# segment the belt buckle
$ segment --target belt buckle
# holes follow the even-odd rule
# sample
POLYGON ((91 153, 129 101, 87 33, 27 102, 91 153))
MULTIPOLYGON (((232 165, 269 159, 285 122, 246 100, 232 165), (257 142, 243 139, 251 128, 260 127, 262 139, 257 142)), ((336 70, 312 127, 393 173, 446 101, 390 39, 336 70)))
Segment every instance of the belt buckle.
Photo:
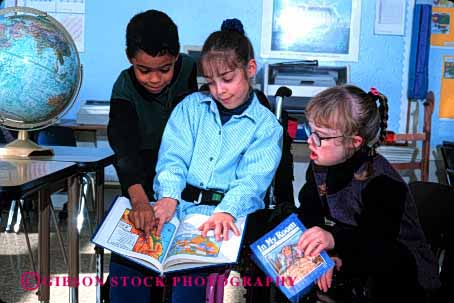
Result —
POLYGON ((223 196, 221 193, 217 192, 213 192, 212 195, 211 200, 214 202, 218 202, 218 203, 222 200, 223 196))
POLYGON ((194 200, 194 204, 199 205, 202 201, 203 192, 202 189, 199 193, 198 198, 195 202, 194 200))

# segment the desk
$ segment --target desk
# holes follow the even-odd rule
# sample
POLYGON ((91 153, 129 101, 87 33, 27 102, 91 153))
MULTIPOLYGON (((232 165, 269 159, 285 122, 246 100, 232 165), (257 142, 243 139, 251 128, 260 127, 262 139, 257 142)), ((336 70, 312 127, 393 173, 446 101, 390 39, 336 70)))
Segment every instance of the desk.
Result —
POLYGON ((58 125, 68 127, 73 129, 77 131, 87 131, 106 130, 108 125, 104 124, 83 124, 79 123, 74 119, 61 119, 58 125))
MULTIPOLYGON (((38 224, 39 242, 38 253, 39 271, 40 277, 48 277, 50 273, 50 258, 49 254, 50 246, 50 234, 49 221, 50 209, 49 205, 50 201, 50 194, 63 187, 66 181, 68 188, 68 209, 70 218, 77 216, 77 199, 79 191, 79 182, 77 182, 77 167, 76 163, 70 162, 56 162, 33 160, 8 160, 0 158, 0 198, 8 200, 19 200, 32 194, 38 192, 39 225, 38 224)), ((69 220, 68 225, 69 257, 69 277, 78 277, 78 236, 76 222, 75 220, 69 220)), ((49 302, 49 285, 40 284, 38 295, 39 302, 49 302)), ((73 285, 70 289, 74 289, 73 285)))
POLYGON ((67 127, 72 129, 76 132, 85 132, 90 134, 91 138, 91 139, 95 144, 96 147, 97 145, 97 131, 106 131, 107 129, 107 125, 103 124, 82 124, 78 123, 75 119, 61 119, 59 123, 57 124, 60 126, 67 127))
MULTIPOLYGON (((54 162, 74 162, 77 164, 78 172, 81 173, 95 172, 95 191, 96 219, 97 224, 100 223, 104 215, 104 168, 113 163, 114 157, 113 151, 109 148, 92 148, 78 147, 56 146, 49 146, 53 149, 55 156, 37 156, 32 158, 35 159, 44 160, 54 162)), ((96 247, 96 265, 97 277, 103 280, 103 249, 99 247, 96 247)), ((78 292, 77 288, 71 288, 70 301, 75 303, 78 302, 78 292)), ((98 285, 96 291, 96 302, 101 302, 101 292, 100 285, 98 285)), ((68 212, 68 218, 73 218, 69 221, 75 221, 77 214, 73 217, 68 212)), ((74 264, 78 274, 79 265, 77 256, 77 264, 74 264)), ((78 251, 78 233, 75 237, 77 240, 77 253, 78 251)))

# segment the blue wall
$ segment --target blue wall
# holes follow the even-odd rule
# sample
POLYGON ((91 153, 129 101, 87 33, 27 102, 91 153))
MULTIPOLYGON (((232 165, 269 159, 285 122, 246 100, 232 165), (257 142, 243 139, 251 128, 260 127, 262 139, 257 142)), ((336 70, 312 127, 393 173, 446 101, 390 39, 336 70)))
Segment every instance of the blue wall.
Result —
MULTIPOLYGON (((79 94, 79 100, 93 99, 106 100, 110 98, 111 89, 114 82, 120 71, 128 66, 128 61, 125 54, 125 28, 130 18, 137 13, 150 8, 150 1, 141 0, 139 1, 117 1, 98 0, 94 1, 86 1, 85 30, 85 52, 80 54, 84 76, 81 90, 79 94)), ((68 118, 74 118, 79 108, 79 104, 77 102, 67 115, 68 118)))
MULTIPOLYGON (((113 1, 98 0, 86 2, 85 52, 80 55, 84 68, 84 80, 78 100, 93 99, 109 99, 112 85, 120 71, 129 65, 125 55, 125 28, 128 21, 135 13, 152 8, 165 11, 178 25, 182 45, 201 45, 208 34, 219 28, 223 19, 236 17, 242 20, 246 31, 254 46, 257 55, 260 55, 260 46, 262 11, 262 1, 258 0, 182 0, 178 1, 160 0, 113 1)), ((350 63, 350 81, 364 89, 375 87, 388 96, 390 105, 390 118, 389 129, 403 132, 405 123, 404 114, 406 110, 406 78, 404 74, 408 60, 404 54, 406 43, 410 34, 407 20, 404 36, 374 35, 375 1, 362 0, 359 57, 359 61, 350 63)), ((430 89, 434 90, 436 98, 436 109, 433 121, 434 131, 432 145, 439 144, 441 140, 454 140, 454 134, 447 129, 452 128, 454 121, 438 121, 439 92, 441 76, 441 50, 431 50, 430 89)), ((73 119, 79 107, 77 103, 67 115, 73 119)), ((272 60, 266 61, 258 57, 259 67, 266 63, 277 62, 272 60)), ((408 6, 415 0, 407 0, 408 6)))

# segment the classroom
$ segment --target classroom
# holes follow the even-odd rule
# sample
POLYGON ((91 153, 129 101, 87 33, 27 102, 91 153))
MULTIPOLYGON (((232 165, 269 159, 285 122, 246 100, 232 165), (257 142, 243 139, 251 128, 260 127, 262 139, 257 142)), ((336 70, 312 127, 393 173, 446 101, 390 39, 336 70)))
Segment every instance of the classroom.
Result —
POLYGON ((453 299, 449 272, 453 271, 450 229, 454 191, 454 0, 179 0, 92 1, 84 0, 0 0, 0 269, 0 303, 33 302, 257 302, 445 302, 453 299), (291 277, 300 267, 316 265, 325 264, 303 278, 291 277), (281 225, 292 213, 304 224, 281 225), (275 283, 287 275, 293 285, 275 283), (140 254, 158 261, 151 267, 140 254), (306 278, 310 286, 298 286, 306 278), (223 250, 222 242, 232 243, 223 250))

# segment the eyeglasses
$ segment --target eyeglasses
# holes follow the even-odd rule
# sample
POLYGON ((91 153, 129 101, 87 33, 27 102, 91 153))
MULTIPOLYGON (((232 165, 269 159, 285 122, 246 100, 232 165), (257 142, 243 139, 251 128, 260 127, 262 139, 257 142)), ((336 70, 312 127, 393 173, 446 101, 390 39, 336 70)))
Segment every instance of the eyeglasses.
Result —
POLYGON ((309 123, 304 123, 304 130, 308 138, 312 136, 313 143, 318 147, 320 147, 323 140, 327 140, 332 139, 344 137, 343 135, 337 136, 322 137, 317 133, 312 131, 310 127, 309 123))

